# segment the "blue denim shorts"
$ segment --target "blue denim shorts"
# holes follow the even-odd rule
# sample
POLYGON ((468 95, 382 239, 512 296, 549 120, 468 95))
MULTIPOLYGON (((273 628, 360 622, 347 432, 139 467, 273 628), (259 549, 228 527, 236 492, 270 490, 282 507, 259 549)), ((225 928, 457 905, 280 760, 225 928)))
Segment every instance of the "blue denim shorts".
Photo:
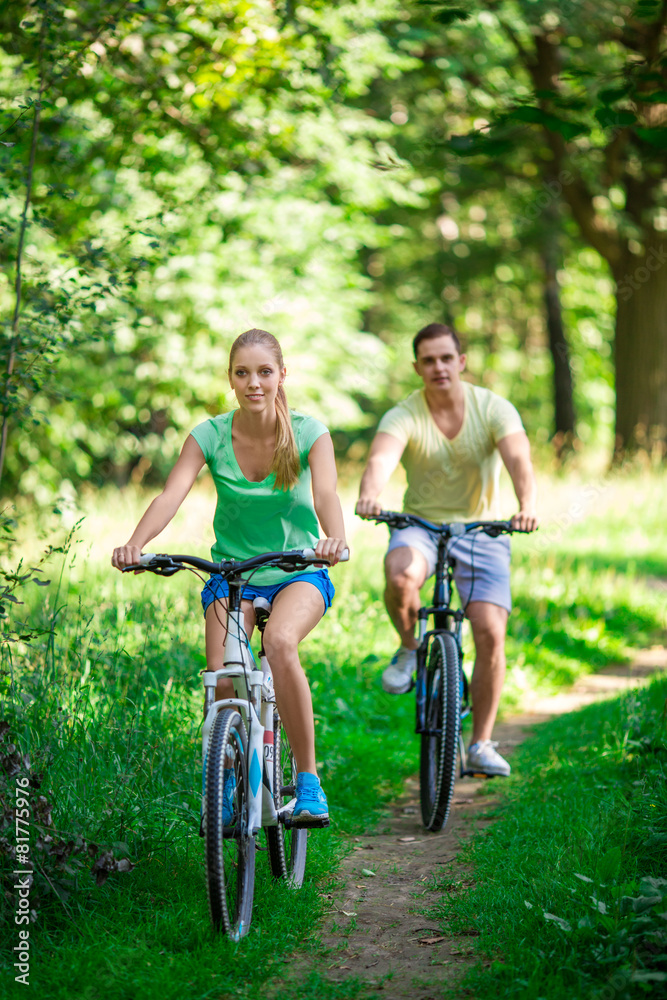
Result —
MULTIPOLYGON (((276 584, 264 586, 248 583, 244 586, 243 599, 251 601, 260 596, 272 603, 276 595, 293 583, 302 581, 311 584, 318 589, 323 598, 325 606, 325 613, 331 606, 335 591, 327 570, 322 569, 291 576, 276 584)), ((218 574, 212 574, 201 593, 201 598, 204 616, 209 606, 215 601, 228 598, 229 588, 227 582, 218 574)))

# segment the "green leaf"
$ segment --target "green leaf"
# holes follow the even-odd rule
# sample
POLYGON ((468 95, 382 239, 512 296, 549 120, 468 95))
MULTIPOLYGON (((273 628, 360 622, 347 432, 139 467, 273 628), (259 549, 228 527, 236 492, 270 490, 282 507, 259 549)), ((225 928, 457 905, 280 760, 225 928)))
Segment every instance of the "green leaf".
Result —
POLYGON ((433 19, 438 23, 445 25, 448 25, 458 20, 463 21, 470 19, 470 13, 460 9, 453 9, 449 11, 442 11, 435 14, 433 19))
POLYGON ((567 121, 533 106, 519 106, 511 111, 507 116, 507 120, 520 121, 540 125, 548 130, 561 134, 567 141, 589 130, 585 124, 567 121))
POLYGON ((569 922, 562 918, 556 915, 544 911, 543 914, 545 920, 551 921, 557 924, 563 931, 570 932, 572 928, 569 922))
POLYGON ((613 110, 608 107, 597 108, 595 113, 595 117, 603 128, 624 128, 633 125, 637 120, 635 114, 628 110, 613 110))
POLYGON ((662 896, 642 896, 636 897, 622 896, 620 902, 620 909, 622 913, 634 912, 640 914, 645 912, 654 906, 659 905, 662 901, 662 896))
POLYGON ((646 103, 667 103, 667 90, 660 90, 647 94, 637 94, 637 100, 646 103))
POLYGON ((610 88, 606 88, 600 91, 597 98, 605 105, 610 105, 621 99, 627 95, 631 88, 631 84, 628 84, 617 87, 610 88))
POLYGON ((657 17, 661 6, 661 0, 638 0, 635 13, 636 17, 646 20, 652 20, 657 17))
POLYGON ((604 881, 616 877, 620 869, 622 858, 622 852, 620 847, 616 846, 606 852, 599 860, 596 871, 599 880, 604 881))
POLYGON ((638 128, 634 130, 637 137, 658 149, 667 149, 667 128, 656 128, 652 129, 644 128, 638 128))
POLYGON ((463 135, 452 135, 446 146, 457 156, 470 156, 479 154, 499 156, 513 149, 513 144, 509 138, 503 139, 498 138, 486 132, 473 132, 463 135))

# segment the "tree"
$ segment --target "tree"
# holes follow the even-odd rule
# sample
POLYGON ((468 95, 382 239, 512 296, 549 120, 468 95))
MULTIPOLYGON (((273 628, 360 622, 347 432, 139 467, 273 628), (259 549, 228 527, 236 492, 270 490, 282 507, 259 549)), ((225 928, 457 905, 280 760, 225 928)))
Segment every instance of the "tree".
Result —
POLYGON ((438 2, 429 5, 447 38, 451 23, 463 16, 465 24, 455 29, 485 34, 490 47, 497 35, 512 42, 517 64, 515 99, 501 101, 484 79, 478 84, 491 99, 487 123, 459 137, 449 136, 450 149, 466 157, 496 158, 518 144, 535 157, 539 172, 545 178, 547 202, 561 199, 568 205, 582 238, 606 260, 616 284, 615 370, 616 380, 616 456, 641 448, 662 459, 667 455, 667 286, 662 269, 667 261, 667 191, 664 180, 667 139, 667 3, 663 0, 640 0, 632 9, 620 2, 555 4, 538 0, 495 0, 467 5, 438 2), (534 132, 542 135, 548 154, 541 152, 534 132))
MULTIPOLYGON (((473 377, 501 392, 509 393, 526 414, 530 432, 542 441, 555 432, 560 446, 572 439, 574 419, 573 388, 564 325, 581 317, 583 305, 560 307, 560 283, 564 276, 563 257, 580 284, 582 273, 575 256, 581 244, 549 196, 544 206, 529 152, 505 144, 502 161, 460 155, 449 135, 464 135, 485 117, 491 98, 483 89, 483 82, 497 93, 512 93, 516 58, 506 38, 485 46, 481 30, 472 36, 466 23, 451 30, 445 41, 430 19, 415 15, 391 28, 392 44, 414 57, 413 68, 391 83, 376 82, 367 111, 395 124, 394 144, 401 157, 412 163, 416 176, 409 182, 417 195, 416 204, 388 207, 381 219, 392 230, 392 244, 369 255, 367 265, 376 286, 376 300, 367 321, 382 337, 400 337, 435 318, 453 321, 464 335, 473 377), (554 388, 550 387, 548 354, 551 348, 554 388)), ((590 370, 588 346, 575 336, 579 382, 577 393, 583 438, 599 420, 589 405, 591 379, 600 377, 590 370)))
MULTIPOLYGON (((5 153, 13 179, 6 210, 15 250, 19 240, 18 217, 28 189, 31 255, 22 297, 23 364, 8 373, 5 397, 17 399, 14 441, 21 444, 8 455, 9 482, 29 492, 92 478, 97 483, 163 473, 192 422, 225 405, 225 350, 241 328, 268 324, 282 338, 301 382, 292 377, 290 398, 296 406, 317 399, 319 411, 344 425, 365 420, 353 393, 373 381, 377 392, 387 379, 381 342, 359 332, 360 315, 369 302, 369 282, 359 267, 359 250, 388 238, 372 216, 389 199, 409 199, 396 175, 382 169, 387 160, 396 166, 387 138, 393 127, 366 116, 354 103, 377 74, 398 75, 407 58, 388 47, 378 19, 396 16, 398 2, 294 5, 230 0, 186 6, 155 0, 106 6, 95 0, 74 7, 54 0, 35 0, 5 15, 0 65, 12 80, 5 153), (20 381, 43 350, 43 334, 69 302, 68 329, 58 328, 57 366, 43 364, 39 382, 20 381), (30 183, 26 172, 30 148, 13 108, 34 107, 39 94, 40 125, 30 183)), ((10 330, 4 338, 5 357, 12 353, 10 330)))

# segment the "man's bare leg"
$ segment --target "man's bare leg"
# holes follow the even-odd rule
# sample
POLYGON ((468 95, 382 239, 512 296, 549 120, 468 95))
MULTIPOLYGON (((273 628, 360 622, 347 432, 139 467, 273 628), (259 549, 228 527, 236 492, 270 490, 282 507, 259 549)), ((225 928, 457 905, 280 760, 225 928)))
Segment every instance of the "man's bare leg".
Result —
POLYGON ((468 606, 467 615, 471 623, 476 651, 476 656, 471 683, 473 730, 470 746, 469 766, 476 768, 491 776, 495 774, 506 775, 510 773, 509 764, 486 741, 490 741, 498 709, 506 671, 505 642, 508 613, 503 607, 486 602, 471 602, 468 606))
POLYGON ((467 616, 471 623, 476 652, 476 658, 470 687, 471 691, 473 718, 472 742, 490 739, 497 714, 506 671, 505 643, 508 614, 505 609, 497 605, 484 602, 472 602, 468 605, 467 616))
POLYGON ((420 589, 426 578, 428 569, 425 557, 416 549, 406 546, 402 546, 388 552, 385 558, 385 567, 386 587, 384 597, 387 611, 404 647, 410 649, 417 649, 418 643, 414 633, 420 605, 420 589))
POLYGON ((401 646, 383 672, 382 687, 388 694, 405 694, 411 689, 416 665, 416 649, 418 645, 415 630, 420 602, 419 590, 427 574, 426 560, 420 552, 410 547, 401 546, 386 554, 385 565, 386 584, 385 602, 390 618, 401 639, 401 646))

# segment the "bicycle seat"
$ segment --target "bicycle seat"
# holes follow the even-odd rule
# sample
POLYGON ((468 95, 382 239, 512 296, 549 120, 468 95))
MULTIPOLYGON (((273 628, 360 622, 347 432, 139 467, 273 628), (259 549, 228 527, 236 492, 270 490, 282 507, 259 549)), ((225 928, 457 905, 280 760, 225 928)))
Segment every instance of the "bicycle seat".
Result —
POLYGON ((263 633, 265 627, 272 609, 272 603, 263 597, 259 596, 253 600, 253 607, 255 611, 255 616, 256 624, 260 632, 263 633))

